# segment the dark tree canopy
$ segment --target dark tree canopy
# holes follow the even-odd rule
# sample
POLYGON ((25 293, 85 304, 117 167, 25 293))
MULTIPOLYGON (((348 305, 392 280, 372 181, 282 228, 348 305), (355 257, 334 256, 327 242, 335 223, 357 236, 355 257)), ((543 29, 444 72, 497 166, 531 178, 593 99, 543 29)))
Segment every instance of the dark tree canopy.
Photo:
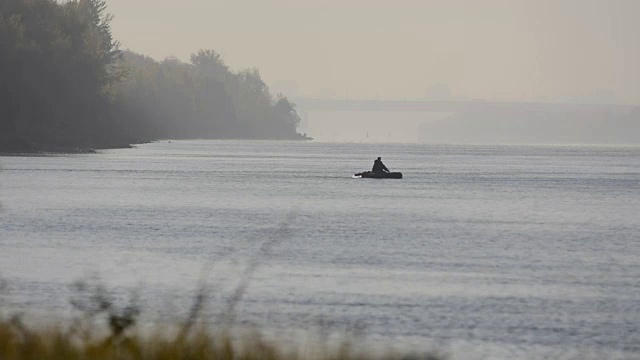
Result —
POLYGON ((120 50, 118 41, 113 38, 110 26, 111 18, 105 0, 73 0, 62 2, 50 0, 1 0, 0 5, 0 151, 64 150, 122 146, 135 142, 164 138, 253 138, 294 139, 302 137, 296 132, 299 121, 294 105, 281 96, 274 98, 256 68, 233 73, 214 50, 201 50, 192 55, 189 64, 170 58, 159 62, 133 52, 120 50))

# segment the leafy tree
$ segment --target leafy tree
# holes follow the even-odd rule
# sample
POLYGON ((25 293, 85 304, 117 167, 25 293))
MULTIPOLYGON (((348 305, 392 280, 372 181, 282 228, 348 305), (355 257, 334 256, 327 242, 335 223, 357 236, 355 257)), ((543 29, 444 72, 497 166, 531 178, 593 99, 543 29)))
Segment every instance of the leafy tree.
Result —
POLYGON ((278 94, 274 109, 279 119, 282 119, 285 124, 291 125, 294 129, 298 127, 301 121, 301 119, 297 113, 295 104, 291 103, 284 95, 278 94))
POLYGON ((162 138, 225 138, 295 138, 298 118, 293 104, 281 96, 274 100, 256 68, 233 73, 215 50, 201 50, 191 56, 190 63, 184 63, 174 58, 159 61, 128 51, 122 53, 109 25, 114 17, 107 12, 106 0, 70 0, 62 2, 51 0, 1 0, 0 5, 0 150, 57 150, 119 146, 134 142, 162 138))

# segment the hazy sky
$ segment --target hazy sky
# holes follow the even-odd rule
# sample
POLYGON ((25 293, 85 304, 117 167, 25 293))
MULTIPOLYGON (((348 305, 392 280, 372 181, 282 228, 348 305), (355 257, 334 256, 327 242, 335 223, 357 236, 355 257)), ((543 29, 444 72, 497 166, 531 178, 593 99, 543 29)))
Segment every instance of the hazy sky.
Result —
POLYGON ((437 83, 448 84, 454 94, 475 98, 558 100, 595 97, 613 97, 616 102, 640 103, 640 0, 267 0, 108 0, 109 9, 116 17, 112 24, 114 33, 123 46, 159 59, 172 55, 187 61, 189 54, 201 48, 218 50, 233 70, 256 66, 270 86, 282 81, 296 81, 300 94, 392 98, 417 98, 425 96, 426 89, 437 83))

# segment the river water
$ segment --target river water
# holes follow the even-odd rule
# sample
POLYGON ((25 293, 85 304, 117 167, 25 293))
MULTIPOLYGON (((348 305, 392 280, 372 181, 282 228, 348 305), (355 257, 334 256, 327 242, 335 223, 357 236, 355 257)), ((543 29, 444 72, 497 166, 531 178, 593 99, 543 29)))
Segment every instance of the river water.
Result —
POLYGON ((242 279, 249 280, 235 311, 239 323, 271 331, 353 331, 376 343, 411 348, 435 346, 459 359, 568 358, 640 358, 640 147, 556 146, 481 146, 235 141, 165 141, 93 154, 0 157, 0 276, 6 283, 1 300, 5 310, 70 315, 71 282, 98 276, 119 296, 135 290, 147 314, 163 319, 184 317, 200 283, 206 282, 210 296, 204 317, 215 321, 242 279), (403 171, 403 180, 353 179, 351 174, 369 169, 378 155, 392 171, 403 171))

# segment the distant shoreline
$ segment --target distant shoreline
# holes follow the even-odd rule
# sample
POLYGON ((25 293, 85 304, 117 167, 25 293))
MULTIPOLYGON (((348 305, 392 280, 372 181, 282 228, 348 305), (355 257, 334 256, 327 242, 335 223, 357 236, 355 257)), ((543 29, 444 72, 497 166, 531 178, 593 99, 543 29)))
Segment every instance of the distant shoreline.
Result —
POLYGON ((95 154, 100 150, 121 149, 134 148, 138 145, 163 141, 198 140, 254 140, 277 141, 310 141, 315 139, 298 133, 299 137, 284 138, 286 137, 270 138, 187 138, 172 138, 148 140, 140 140, 129 143, 115 144, 91 147, 66 147, 54 145, 33 145, 26 142, 21 142, 21 146, 14 147, 4 146, 0 143, 0 156, 33 155, 42 154, 40 155, 53 154, 95 154))

